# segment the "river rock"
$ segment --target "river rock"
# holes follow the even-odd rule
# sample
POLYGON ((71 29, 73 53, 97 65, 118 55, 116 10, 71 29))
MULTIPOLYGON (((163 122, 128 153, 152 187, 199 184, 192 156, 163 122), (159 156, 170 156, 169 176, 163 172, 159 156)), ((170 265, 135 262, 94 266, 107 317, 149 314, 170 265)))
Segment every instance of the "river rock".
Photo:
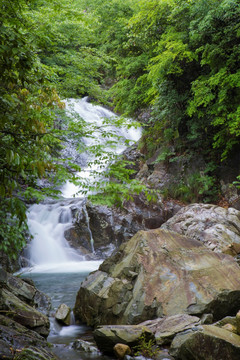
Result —
POLYGON ((164 350, 158 350, 160 351, 156 354, 155 359, 156 360, 174 360, 174 358, 169 354, 167 349, 162 349, 164 350))
POLYGON ((100 355, 100 351, 96 348, 98 347, 92 345, 92 344, 87 341, 80 339, 78 339, 74 341, 72 347, 73 349, 83 351, 88 353, 95 354, 99 353, 100 355))
POLYGON ((198 317, 185 314, 178 314, 180 315, 168 316, 152 320, 149 320, 140 324, 140 325, 144 325, 148 327, 153 333, 155 337, 157 345, 163 345, 170 344, 175 335, 188 329, 192 329, 200 324, 200 320, 198 317))
POLYGON ((34 331, 30 330, 13 320, 5 316, 0 315, 0 359, 16 359, 15 356, 19 356, 19 359, 29 360, 36 359, 48 360, 52 360, 56 359, 55 355, 50 351, 48 344, 44 338, 34 331), (31 347, 35 347, 35 351, 39 356, 34 358, 24 352, 31 347))
POLYGON ((5 289, 0 289, 0 309, 2 313, 7 313, 9 317, 17 322, 22 325, 37 332, 43 336, 47 337, 49 332, 49 326, 50 326, 48 317, 33 308, 22 301, 12 293, 5 289))
POLYGON ((50 299, 45 295, 36 289, 32 282, 28 280, 25 281, 8 273, 4 270, 0 269, 0 353, 0 358, 9 360, 14 359, 34 360, 38 359, 47 360, 52 360, 56 359, 55 355, 50 351, 46 338, 49 332, 49 321, 47 316, 38 309, 42 309, 46 314, 50 307, 50 299))
POLYGON ((133 346, 137 346, 140 342, 143 337, 147 340, 154 339, 153 333, 146 326, 142 325, 123 325, 125 326, 117 325, 107 325, 103 326, 100 326, 94 330, 93 334, 94 338, 99 349, 104 353, 109 354, 113 354, 114 346, 119 343, 127 345, 131 347, 133 346))
POLYGON ((130 355, 131 354, 131 350, 129 346, 125 344, 121 344, 119 343, 115 345, 113 349, 114 351, 115 356, 119 359, 125 359, 123 358, 127 355, 130 355))
POLYGON ((213 322, 213 316, 212 314, 208 314, 206 313, 202 315, 201 318, 201 324, 212 324, 213 322))
POLYGON ((228 316, 220 320, 213 324, 214 325, 220 327, 237 334, 240 335, 240 326, 239 322, 240 318, 240 313, 239 310, 235 317, 231 316, 228 316))
POLYGON ((57 360, 56 356, 51 352, 45 349, 40 349, 37 347, 29 347, 22 349, 14 358, 14 360, 53 360, 57 360))
POLYGON ((51 307, 51 300, 48 296, 37 289, 36 288, 31 280, 27 278, 26 279, 22 279, 16 276, 11 275, 2 269, 0 269, 0 283, 1 283, 10 290, 13 294, 21 299, 29 305, 37 309, 46 315, 50 315, 49 314, 51 307))
POLYGON ((221 360, 240 360, 240 336, 232 333, 230 331, 211 325, 204 325, 196 331, 185 332, 177 335, 174 339, 170 348, 170 353, 174 358, 184 360, 210 360, 214 359, 221 360))
POLYGON ((235 318, 236 320, 236 325, 235 323, 236 329, 238 334, 240 335, 240 311, 238 311, 235 318))
POLYGON ((140 231, 125 244, 122 244, 117 252, 102 263, 98 270, 90 274, 82 284, 77 296, 74 311, 76 318, 92 326, 108 324, 137 324, 146 320, 183 313, 200 316, 204 313, 212 313, 215 321, 227 315, 236 314, 240 306, 240 268, 231 256, 211 251, 198 240, 188 238, 173 232, 160 229, 145 231, 140 231))
POLYGON ((165 223, 160 227, 163 229, 171 230, 183 235, 187 236, 200 241, 209 248, 214 251, 226 253, 234 256, 240 253, 240 211, 232 208, 223 208, 215 205, 207 204, 192 204, 183 208, 165 223))
POLYGON ((49 328, 50 326, 48 317, 34 307, 38 307, 38 301, 41 294, 34 287, 20 279, 13 276, 2 269, 0 269, 0 308, 1 312, 14 320, 20 324, 28 328, 37 332, 43 336, 47 337, 49 332, 49 328))
POLYGON ((71 308, 65 304, 60 304, 57 310, 55 315, 55 319, 59 322, 65 325, 69 326, 71 322, 71 308))

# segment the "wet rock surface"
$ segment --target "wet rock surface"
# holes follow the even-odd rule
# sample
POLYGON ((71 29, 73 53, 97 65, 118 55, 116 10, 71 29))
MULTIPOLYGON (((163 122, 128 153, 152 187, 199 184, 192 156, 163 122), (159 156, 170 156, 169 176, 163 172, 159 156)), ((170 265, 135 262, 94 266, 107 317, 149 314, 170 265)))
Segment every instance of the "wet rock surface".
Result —
POLYGON ((115 354, 119 359, 132 360, 154 359, 159 360, 175 360, 211 360, 215 359, 224 360, 238 359, 240 346, 240 338, 239 333, 236 328, 236 324, 238 320, 238 315, 235 317, 227 317, 212 325, 201 325, 199 318, 180 313, 179 315, 160 318, 153 320, 147 321, 138 325, 125 325, 99 326, 94 332, 95 339, 100 350, 104 353, 110 355, 115 354), (225 325, 229 325, 232 324, 231 330, 225 325))
POLYGON ((173 339, 175 335, 186 330, 196 328, 200 324, 200 320, 198 317, 185 314, 180 314, 172 316, 167 316, 165 317, 147 321, 140 324, 140 325, 144 325, 148 327, 153 333, 155 337, 157 345, 163 345, 170 344, 173 339))
POLYGON ((100 205, 94 205, 89 202, 78 205, 75 210, 75 222, 72 228, 68 229, 65 233, 65 237, 72 246, 91 258, 91 252, 94 245, 95 254, 99 257, 107 257, 112 250, 128 240, 140 230, 153 229, 158 228, 181 208, 178 204, 170 201, 164 203, 160 197, 154 204, 150 204, 141 196, 136 196, 133 201, 125 202, 122 208, 111 207, 100 205))
POLYGON ((13 276, 2 269, 0 269, 0 352, 0 359, 15 359, 34 360, 32 359, 52 360, 56 359, 49 347, 46 338, 49 332, 49 318, 44 314, 36 309, 44 309, 44 313, 48 313, 50 305, 49 298, 27 282, 13 276))
POLYGON ((154 339, 153 334, 149 328, 143 325, 127 325, 123 326, 119 325, 113 326, 107 325, 105 326, 100 326, 95 330, 93 334, 95 340, 98 347, 103 353, 108 354, 112 354, 114 350, 114 346, 117 344, 124 344, 130 346, 128 347, 133 347, 138 345, 143 337, 147 340, 154 339))
POLYGON ((205 247, 201 242, 166 230, 156 229, 147 231, 140 231, 129 241, 121 246, 115 254, 103 262, 98 271, 90 274, 82 284, 77 296, 74 311, 76 318, 92 326, 108 324, 137 324, 146 320, 183 313, 200 316, 205 313, 211 313, 215 321, 227 315, 235 314, 240 307, 240 268, 231 256, 213 252, 205 247))
POLYGON ((73 349, 83 351, 87 353, 94 354, 100 354, 100 352, 97 347, 90 343, 90 342, 80 339, 76 339, 78 340, 75 340, 72 346, 73 349))
POLYGON ((61 323, 68 326, 71 322, 71 308, 65 304, 60 304, 56 312, 55 317, 56 320, 61 323))
POLYGON ((170 354, 174 356, 174 358, 184 360, 202 360, 200 359, 209 360, 215 359, 222 360, 238 360, 240 357, 240 336, 233 333, 227 330, 211 325, 204 325, 196 331, 188 332, 177 335, 174 339, 171 346, 170 350, 170 354))
POLYGON ((234 256, 240 253, 240 211, 233 208, 226 209, 215 205, 207 204, 193 204, 185 207, 180 210, 171 218, 161 226, 162 229, 171 230, 183 235, 187 236, 200 241, 211 250, 218 252, 222 252, 234 256))
POLYGON ((27 304, 39 310, 45 314, 49 314, 51 306, 51 301, 48 296, 37 289, 31 279, 21 279, 18 277, 12 275, 0 267, 0 289, 5 289, 9 291, 14 295, 27 304))
POLYGON ((124 359, 124 358, 126 355, 130 355, 131 354, 131 350, 129 346, 124 344, 119 343, 115 345, 113 349, 114 351, 114 353, 118 360, 119 359, 124 359))

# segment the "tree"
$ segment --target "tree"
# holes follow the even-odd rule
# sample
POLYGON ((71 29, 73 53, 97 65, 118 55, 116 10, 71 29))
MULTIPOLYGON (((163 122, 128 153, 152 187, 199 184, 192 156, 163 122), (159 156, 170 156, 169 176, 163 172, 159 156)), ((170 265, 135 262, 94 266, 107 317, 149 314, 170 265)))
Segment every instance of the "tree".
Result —
POLYGON ((55 116, 53 110, 57 106, 62 106, 58 96, 47 79, 52 76, 47 68, 42 65, 39 60, 29 34, 29 25, 27 17, 23 15, 23 10, 26 6, 24 1, 20 2, 15 0, 7 1, 3 0, 1 4, 0 23, 1 30, 0 35, 0 81, 1 85, 0 92, 0 200, 1 204, 0 211, 1 222, 0 235, 0 249, 8 252, 9 256, 16 255, 16 250, 22 247, 25 241, 26 217, 26 208, 24 199, 29 199, 38 194, 37 180, 45 175, 45 173, 54 171, 54 165, 51 161, 51 146, 55 146, 51 132, 54 127, 55 116))
POLYGON ((113 97, 114 104, 116 105, 116 109, 129 115, 134 116, 138 110, 148 106, 152 98, 151 90, 153 89, 151 80, 148 77, 148 66, 151 59, 154 55, 157 41, 161 38, 161 35, 166 27, 167 20, 172 2, 153 0, 147 2, 143 1, 138 2, 139 7, 134 7, 135 12, 132 17, 128 22, 126 26, 126 30, 125 40, 122 46, 122 53, 118 60, 116 76, 118 80, 114 86, 110 89, 110 93, 113 97))
POLYGON ((103 98, 100 86, 102 79, 102 74, 108 67, 108 57, 98 48, 99 38, 98 30, 99 28, 99 22, 98 17, 93 14, 83 2, 79 0, 72 2, 68 0, 50 2, 48 1, 36 1, 30 4, 26 13, 31 20, 32 32, 32 38, 37 47, 39 57, 42 63, 48 66, 53 70, 55 75, 54 82, 59 94, 63 97, 80 97, 88 95, 103 100, 103 98))
MULTIPOLYGON (((74 171, 80 168, 71 162, 71 159, 60 159, 59 152, 68 132, 78 140, 85 135, 90 136, 94 129, 94 124, 86 129, 83 119, 69 121, 68 126, 59 127, 58 118, 64 121, 64 115, 61 110, 64 106, 54 88, 56 77, 54 72, 60 69, 59 60, 64 54, 66 62, 61 63, 62 68, 66 67, 65 74, 71 74, 69 86, 73 87, 73 80, 79 80, 77 73, 78 69, 84 89, 78 93, 89 91, 96 85, 98 61, 98 57, 94 55, 95 59, 89 61, 88 55, 96 51, 85 48, 83 39, 80 43, 81 34, 77 32, 81 28, 83 35, 82 12, 70 6, 70 2, 66 1, 61 7, 61 13, 54 21, 54 16, 58 13, 55 7, 61 3, 50 4, 53 8, 44 25, 49 25, 51 19, 53 24, 51 31, 47 33, 45 29, 40 29, 37 35, 34 29, 36 18, 42 19, 50 5, 44 1, 36 1, 30 4, 23 1, 2 1, 0 19, 1 30, 0 35, 0 79, 1 83, 0 94, 0 212, 2 224, 0 230, 0 249, 10 256, 16 256, 18 250, 22 248, 26 240, 26 202, 41 200, 44 196, 58 194, 56 188, 67 179, 77 182, 74 171), (43 187, 39 185, 39 179, 51 179, 52 187, 43 187), (64 43, 54 43, 54 38, 59 36, 64 43), (73 29, 74 33, 71 44, 70 37, 73 29), (77 62, 76 58, 78 51, 81 55, 77 62), (41 13, 36 12, 42 4, 41 13), (85 56, 85 65, 81 64, 85 56), (30 12, 28 5, 32 7, 30 12)), ((99 157, 96 161, 100 161, 105 156, 97 145, 93 150, 99 157)), ((57 87, 63 93, 68 93, 68 86, 66 82, 57 87)), ((119 177, 122 182, 122 175, 118 167, 119 177)), ((126 169, 125 174, 128 179, 128 173, 126 169)))
POLYGON ((198 18, 191 23, 190 32, 191 36, 190 40, 191 44, 195 49, 195 53, 198 54, 202 69, 201 74, 192 82, 192 94, 187 111, 191 118, 197 117, 200 123, 204 119, 208 119, 207 131, 211 131, 213 148, 221 151, 221 159, 227 159, 233 149, 239 145, 240 137, 240 69, 239 65, 240 47, 240 6, 239 2, 229 0, 225 0, 210 8, 203 18, 198 18))

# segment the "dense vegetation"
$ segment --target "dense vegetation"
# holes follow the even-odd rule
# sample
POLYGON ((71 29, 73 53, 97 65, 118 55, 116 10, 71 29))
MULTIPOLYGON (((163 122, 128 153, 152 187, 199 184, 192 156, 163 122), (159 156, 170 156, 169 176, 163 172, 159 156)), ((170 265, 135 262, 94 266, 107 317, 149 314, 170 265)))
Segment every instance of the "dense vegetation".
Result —
MULTIPOLYGON (((229 159, 239 146, 239 127, 240 73, 239 68, 240 6, 239 1, 226 0, 222 1, 154 1, 141 2, 139 11, 130 19, 129 24, 128 40, 124 46, 128 53, 128 58, 123 58, 118 67, 118 76, 119 80, 111 90, 115 96, 115 101, 119 109, 133 114, 144 105, 152 107, 151 117, 148 122, 142 146, 149 157, 161 146, 162 151, 158 160, 177 161, 182 157, 189 160, 198 154, 204 157, 206 166, 202 174, 196 174, 194 182, 199 184, 198 191, 202 195, 198 199, 212 200, 217 194, 217 171, 221 161, 229 159)), ((183 194, 189 191, 184 184, 179 184, 183 194)))
MULTIPOLYGON (((217 169, 222 160, 227 161, 240 146, 240 71, 239 67, 240 49, 240 2, 235 0, 103 0, 57 0, 53 2, 42 0, 27 1, 23 0, 2 0, 0 7, 0 81, 0 191, 1 209, 0 248, 6 251, 21 247, 25 239, 25 201, 50 192, 69 176, 74 179, 72 172, 67 172, 56 154, 65 135, 55 124, 64 105, 59 99, 89 95, 94 100, 113 107, 116 111, 138 118, 144 110, 151 114, 144 123, 144 135, 140 146, 146 157, 150 157, 161 147, 161 155, 156 161, 176 161, 181 158, 188 159, 198 154, 204 157, 205 167, 203 172, 196 175, 194 183, 198 182, 202 200, 213 199, 217 194, 217 169), (37 179, 51 176, 54 185, 53 189, 40 189, 37 179)), ((83 123, 79 128, 74 130, 80 137, 86 130, 83 123)), ((118 184, 106 190, 113 193, 121 191, 118 184)), ((129 174, 119 172, 119 179, 129 179, 129 174)), ((120 169, 115 166, 110 175, 120 169)), ((141 190, 136 183, 136 189, 141 190)))

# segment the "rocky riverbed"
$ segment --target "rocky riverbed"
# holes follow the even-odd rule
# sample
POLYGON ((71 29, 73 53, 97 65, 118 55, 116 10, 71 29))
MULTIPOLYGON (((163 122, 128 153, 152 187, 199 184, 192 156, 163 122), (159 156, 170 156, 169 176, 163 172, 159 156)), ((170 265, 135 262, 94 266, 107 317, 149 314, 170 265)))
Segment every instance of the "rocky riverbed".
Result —
POLYGON ((49 333, 49 329, 50 325, 48 316, 51 303, 49 297, 37 290, 33 284, 11 275, 1 268, 0 271, 0 359, 15 360, 30 360, 37 359, 52 360, 57 359, 51 350, 51 348, 46 339, 49 333))
MULTIPOLYGON (((195 204, 182 207, 177 204, 160 202, 148 208, 141 199, 132 203, 126 204, 124 209, 115 211, 109 208, 84 203, 85 208, 78 208, 73 204, 72 210, 75 214, 75 223, 68 233, 70 242, 75 241, 75 248, 83 247, 90 258, 98 256, 104 248, 104 240, 107 239, 107 247, 113 243, 117 249, 100 266, 98 270, 93 272, 83 281, 75 302, 74 311, 76 319, 92 327, 95 341, 102 354, 129 360, 143 354, 145 359, 208 360, 234 360, 240 358, 240 268, 238 264, 240 249, 240 211, 232 208, 223 208, 215 205, 195 204), (97 241, 95 255, 90 252, 89 242, 89 227, 97 241), (69 237, 74 233, 74 239, 69 237), (150 221, 152 215, 154 221, 150 221)), ((0 358, 29 360, 36 359, 57 359, 46 340, 49 332, 49 319, 50 299, 35 288, 33 283, 13 276, 1 268, 0 273, 0 311, 0 358)), ((74 346, 89 351, 88 346, 81 339, 81 334, 74 346)))
POLYGON ((182 208, 159 228, 139 231, 129 240, 121 245, 115 253, 101 264, 98 270, 90 274, 82 284, 77 296, 74 310, 76 318, 95 328, 94 335, 99 348, 105 353, 112 354, 116 351, 115 345, 121 343, 130 347, 131 351, 138 346, 144 351, 148 345, 148 357, 171 359, 183 360, 222 359, 240 359, 239 312, 240 306, 240 270, 238 262, 240 231, 240 212, 232 208, 227 209, 214 205, 194 204, 182 208), (150 340, 152 345, 151 352, 149 348, 150 340))

